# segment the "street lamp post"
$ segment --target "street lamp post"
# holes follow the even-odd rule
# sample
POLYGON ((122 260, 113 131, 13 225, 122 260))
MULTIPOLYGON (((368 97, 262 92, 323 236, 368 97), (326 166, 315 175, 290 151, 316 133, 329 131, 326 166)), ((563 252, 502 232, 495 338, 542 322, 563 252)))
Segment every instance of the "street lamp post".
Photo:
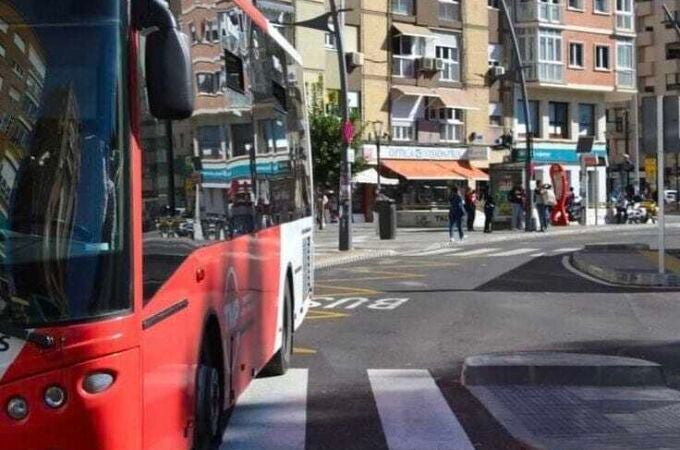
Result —
POLYGON ((334 34, 339 65, 340 85, 341 92, 339 100, 341 112, 343 145, 342 149, 340 173, 340 192, 341 214, 339 230, 339 250, 344 252, 352 249, 352 219, 351 166, 352 162, 349 158, 353 133, 352 125, 349 119, 347 65, 345 56, 342 30, 339 15, 352 9, 338 9, 335 0, 329 0, 330 11, 317 17, 304 21, 292 23, 284 23, 280 25, 296 26, 318 30, 334 34), (332 28, 328 22, 332 22, 332 28))
POLYGON ((500 0, 500 5, 509 28, 513 47, 513 53, 517 70, 519 74, 520 81, 523 99, 523 107, 526 126, 526 153, 525 170, 526 174, 525 181, 525 188, 527 200, 525 206, 525 230, 528 232, 533 231, 532 222, 534 203, 534 199, 531 190, 532 167, 533 147, 533 132, 529 106, 528 93, 521 54, 516 32, 509 10, 507 6, 506 0, 500 0))
POLYGON ((384 125, 382 121, 373 121, 372 125, 376 142, 376 147, 377 167, 376 165, 377 176, 376 197, 379 199, 381 196, 381 177, 380 173, 381 161, 381 141, 383 133, 383 125, 384 125))

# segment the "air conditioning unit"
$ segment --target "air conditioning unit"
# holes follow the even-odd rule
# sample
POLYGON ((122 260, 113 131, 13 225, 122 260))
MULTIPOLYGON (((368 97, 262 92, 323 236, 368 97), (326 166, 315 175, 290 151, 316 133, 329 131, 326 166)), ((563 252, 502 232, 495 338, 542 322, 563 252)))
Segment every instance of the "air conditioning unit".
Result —
POLYGON ((352 68, 355 67, 362 67, 364 64, 364 54, 359 52, 350 52, 346 54, 346 61, 348 66, 352 68))
POLYGON ((442 71, 444 68, 444 61, 440 59, 435 59, 435 70, 438 71, 442 71))
POLYGON ((435 72, 442 69, 438 69, 438 63, 441 63, 441 61, 434 58, 424 57, 419 60, 419 70, 425 72, 435 72))
POLYGON ((502 66, 495 65, 489 68, 490 72, 490 73, 493 78, 499 78, 505 75, 505 68, 502 66))

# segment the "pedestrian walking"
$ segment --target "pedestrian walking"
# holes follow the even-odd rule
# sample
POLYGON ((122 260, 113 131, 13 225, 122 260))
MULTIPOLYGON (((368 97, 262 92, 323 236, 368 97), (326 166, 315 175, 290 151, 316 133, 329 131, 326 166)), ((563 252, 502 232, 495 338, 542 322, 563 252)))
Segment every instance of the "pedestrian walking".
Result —
POLYGON ((625 194, 621 193, 618 198, 616 204, 616 220, 617 224, 626 224, 628 221, 628 201, 625 194))
POLYGON ((466 191, 465 198, 465 209, 467 217, 467 230, 470 232, 474 231, 474 223, 476 214, 477 200, 476 191, 468 187, 466 191))
POLYGON ((545 220, 544 190, 543 185, 539 182, 534 190, 534 201, 538 216, 539 220, 539 224, 540 230, 538 230, 542 232, 546 231, 547 227, 545 220))
POLYGON ((462 222, 465 215, 464 203, 463 199, 458 192, 458 188, 454 186, 452 189, 449 199, 449 237, 452 242, 454 241, 454 228, 458 230, 460 240, 464 240, 464 235, 462 222))
POLYGON ((551 185, 547 184, 543 186, 543 190, 542 197, 543 195, 544 222, 544 226, 546 232, 550 226, 551 222, 552 209, 556 206, 557 202, 556 196, 554 191, 551 185))
POLYGON ((516 230, 521 231, 523 228, 523 215, 524 203, 526 199, 526 195, 524 189, 521 185, 516 185, 508 192, 508 200, 511 205, 512 211, 512 220, 511 227, 516 230))
POLYGON ((486 199, 484 206, 485 222, 484 229, 484 233, 492 233, 493 229, 493 222, 496 206, 495 202, 492 194, 487 192, 486 199))

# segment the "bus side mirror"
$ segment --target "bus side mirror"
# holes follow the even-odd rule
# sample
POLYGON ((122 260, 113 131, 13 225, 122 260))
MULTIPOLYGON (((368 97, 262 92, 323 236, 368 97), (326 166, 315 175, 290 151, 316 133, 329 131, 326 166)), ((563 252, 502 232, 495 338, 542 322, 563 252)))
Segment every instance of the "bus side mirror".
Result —
POLYGON ((150 111, 153 116, 159 119, 172 120, 182 120, 191 116, 194 108, 194 97, 191 59, 187 36, 176 28, 160 28, 146 37, 145 62, 147 88, 150 111))

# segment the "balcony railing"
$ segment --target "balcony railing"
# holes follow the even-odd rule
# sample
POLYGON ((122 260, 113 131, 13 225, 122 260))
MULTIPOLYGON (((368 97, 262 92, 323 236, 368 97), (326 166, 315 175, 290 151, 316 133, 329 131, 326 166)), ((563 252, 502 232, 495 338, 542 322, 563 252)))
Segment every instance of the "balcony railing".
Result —
POLYGON ((617 78, 617 86, 621 87, 630 88, 635 88, 635 82, 636 74, 634 70, 620 70, 616 72, 617 78))
POLYGON ((536 81, 556 83, 560 83, 564 82, 564 64, 560 62, 541 62, 532 64, 527 70, 526 75, 527 79, 536 81))
POLYGON ((413 58, 394 55, 393 57, 392 70, 392 75, 396 77, 404 77, 411 78, 415 76, 415 61, 413 58))
POLYGON ((450 3, 439 1, 439 15, 440 19, 444 20, 453 21, 461 21, 461 14, 460 3, 450 3))
POLYGON ((517 7, 517 13, 516 20, 520 22, 533 21, 561 24, 563 15, 563 5, 560 3, 556 4, 552 3, 546 3, 538 1, 528 2, 519 3, 517 7))

